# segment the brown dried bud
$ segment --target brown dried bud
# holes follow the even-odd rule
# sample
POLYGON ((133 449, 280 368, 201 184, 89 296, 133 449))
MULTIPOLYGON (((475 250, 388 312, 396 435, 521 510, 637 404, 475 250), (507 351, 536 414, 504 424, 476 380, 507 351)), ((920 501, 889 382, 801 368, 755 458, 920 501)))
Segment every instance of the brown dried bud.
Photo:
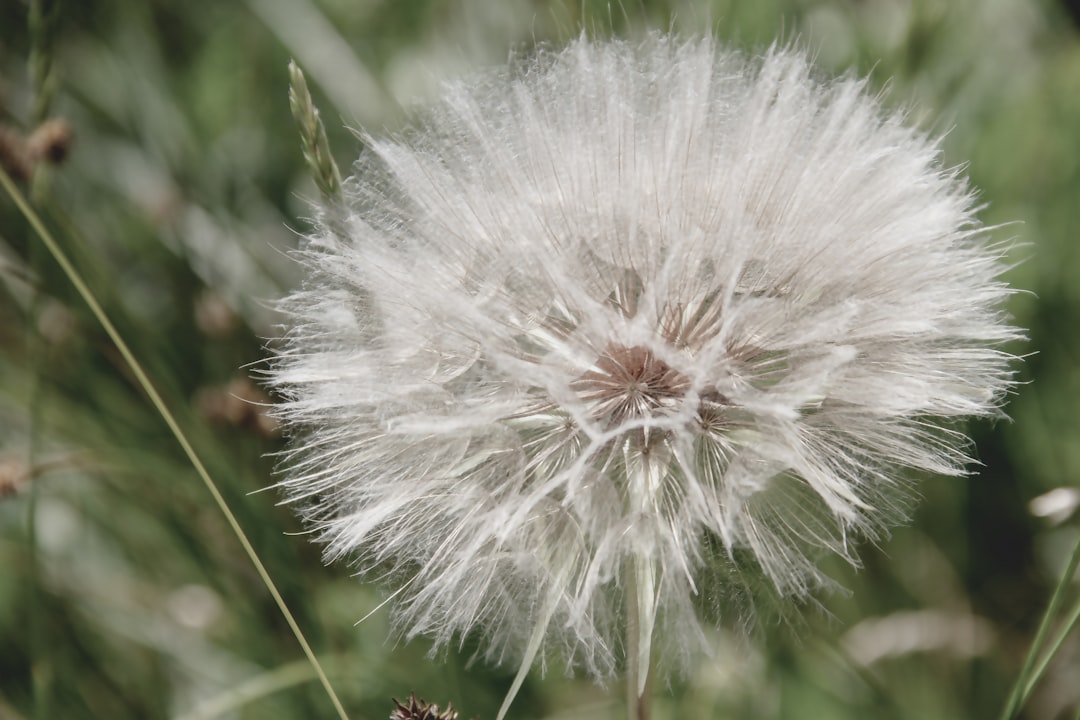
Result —
POLYGON ((236 328, 237 324, 236 314, 222 295, 210 288, 200 293, 195 300, 194 309, 194 318, 197 328, 205 335, 209 337, 224 337, 231 334, 236 328))
POLYGON ((45 121, 33 131, 27 140, 27 148, 34 159, 44 160, 54 165, 60 165, 68 156, 74 135, 70 124, 62 118, 52 118, 45 121))
POLYGON ((38 331, 44 339, 54 346, 61 345, 75 333, 78 327, 78 321, 75 315, 65 305, 54 299, 46 299, 40 311, 37 323, 38 331))
POLYGON ((196 397, 196 404, 201 415, 210 422, 251 429, 263 437, 273 437, 279 433, 278 423, 268 412, 270 398, 248 378, 238 377, 222 387, 208 388, 201 390, 196 397))
POLYGON ((13 457, 0 457, 0 499, 13 495, 19 491, 26 483, 32 479, 32 473, 24 461, 13 457))

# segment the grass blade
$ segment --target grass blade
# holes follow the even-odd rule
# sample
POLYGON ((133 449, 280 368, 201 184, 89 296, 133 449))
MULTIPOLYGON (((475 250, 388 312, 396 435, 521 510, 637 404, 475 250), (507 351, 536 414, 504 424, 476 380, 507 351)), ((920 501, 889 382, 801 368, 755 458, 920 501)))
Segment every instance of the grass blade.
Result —
POLYGON ((4 169, 0 167, 0 184, 30 224, 104 329, 118 350, 139 384, 167 425, 197 473, 204 483, 284 617, 342 720, 348 720, 348 716, 311 647, 260 558, 217 486, 171 412, 138 361, 74 266, 67 257, 40 217, 27 201, 4 169))

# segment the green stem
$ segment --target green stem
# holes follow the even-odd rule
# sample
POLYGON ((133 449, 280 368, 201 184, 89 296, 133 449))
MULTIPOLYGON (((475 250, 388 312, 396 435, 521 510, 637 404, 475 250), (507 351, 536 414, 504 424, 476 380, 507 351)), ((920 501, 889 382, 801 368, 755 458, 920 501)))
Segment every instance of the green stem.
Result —
POLYGON ((1072 579, 1080 563, 1080 540, 1075 547, 1065 570, 1061 576, 1038 628, 1035 637, 1012 689, 1007 702, 1000 716, 1000 720, 1012 720, 1026 699, 1030 690, 1029 685, 1033 685, 1038 676, 1031 675, 1038 659, 1042 654, 1042 649, 1054 620, 1063 603, 1072 579))
POLYGON ((36 212, 27 202, 7 173, 0 167, 0 183, 30 224, 111 339, 143 390, 172 433, 195 470, 207 488, 293 633, 307 658, 313 667, 341 720, 348 720, 348 716, 302 631, 256 551, 211 476, 173 415, 126 343, 91 291, 36 212))
POLYGON ((30 119, 31 126, 37 126, 47 118, 55 92, 56 80, 53 63, 56 32, 60 17, 60 0, 31 0, 28 16, 28 29, 31 40, 29 59, 30 80, 33 91, 33 107, 30 119))
POLYGON ((1080 600, 1072 609, 1059 634, 1043 657, 1039 664, 1032 673, 1030 678, 1025 687, 1019 701, 1019 706, 1022 707, 1042 677, 1052 661, 1080 619, 1080 600))

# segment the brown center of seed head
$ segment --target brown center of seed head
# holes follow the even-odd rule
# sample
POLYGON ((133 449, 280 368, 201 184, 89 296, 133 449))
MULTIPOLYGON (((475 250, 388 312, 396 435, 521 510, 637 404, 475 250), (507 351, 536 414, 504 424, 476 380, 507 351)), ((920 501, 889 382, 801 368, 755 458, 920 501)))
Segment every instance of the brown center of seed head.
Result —
POLYGON ((613 344, 607 347, 590 370, 571 385, 580 399, 593 406, 593 416, 599 420, 605 420, 608 427, 613 427, 626 420, 651 416, 675 405, 690 387, 689 379, 660 359, 648 348, 641 346, 630 347, 613 344))

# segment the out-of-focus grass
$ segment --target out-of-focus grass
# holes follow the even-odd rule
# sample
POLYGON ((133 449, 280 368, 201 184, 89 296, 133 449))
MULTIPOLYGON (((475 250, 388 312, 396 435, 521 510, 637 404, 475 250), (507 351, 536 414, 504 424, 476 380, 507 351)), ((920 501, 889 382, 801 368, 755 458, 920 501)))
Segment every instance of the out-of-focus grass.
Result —
MULTIPOLYGON (((948 161, 964 163, 987 203, 986 223, 1023 222, 995 230, 996 237, 1022 239, 1010 280, 1021 289, 1011 309, 1032 338, 1011 414, 1016 422, 975 427, 982 468, 971 480, 927 480, 913 522, 879 547, 863 547, 864 569, 830 568, 849 593, 827 595, 797 631, 769 627, 750 643, 717 631, 718 654, 669 689, 657 688, 656 718, 985 718, 995 716, 1020 665, 1047 596, 1080 529, 1076 517, 1056 525, 1030 515, 1027 501, 1052 489, 1080 483, 1080 210, 1080 41, 1064 10, 1051 0, 819 0, 600 2, 377 0, 103 0, 61 5, 52 60, 58 82, 49 114, 69 121, 76 138, 67 161, 34 179, 39 207, 183 424, 319 653, 353 718, 386 718, 392 695, 418 694, 491 718, 513 673, 469 664, 471 642, 437 662, 426 660, 424 643, 388 643, 386 610, 353 626, 382 600, 378 591, 355 582, 345 567, 324 568, 289 511, 268 491, 279 436, 240 395, 259 401, 258 387, 243 382, 276 333, 272 301, 299 280, 286 254, 305 227, 317 190, 305 170, 287 99, 287 61, 295 56, 306 72, 340 168, 347 169, 360 148, 347 127, 398 128, 407 106, 431 93, 439 80, 503 61, 510 52, 588 32, 631 34, 653 27, 714 32, 739 47, 762 47, 779 34, 814 47, 825 72, 868 72, 890 103, 911 107, 914 119, 936 133, 948 130, 948 161)), ((331 718, 334 709, 303 664, 298 646, 204 488, 93 319, 8 200, 0 197, 0 488, 0 718, 194 718, 202 707, 229 718, 331 718)), ((28 135, 38 99, 29 68, 28 3, 0 2, 0 125, 28 135)), ((515 717, 619 717, 619 694, 561 677, 556 665, 545 679, 535 672, 515 707, 515 717)), ((1080 700, 1080 643, 1067 642, 1026 711, 1029 718, 1070 718, 1080 700)))

